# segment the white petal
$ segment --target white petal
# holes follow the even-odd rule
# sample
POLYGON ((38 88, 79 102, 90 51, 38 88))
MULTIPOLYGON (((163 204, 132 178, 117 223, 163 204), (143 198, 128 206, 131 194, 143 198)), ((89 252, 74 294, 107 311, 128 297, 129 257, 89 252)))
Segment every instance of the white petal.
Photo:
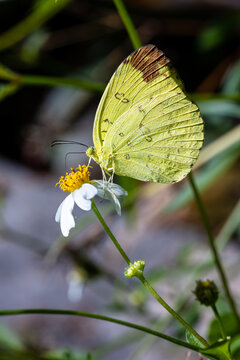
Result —
POLYGON ((61 209, 60 222, 60 226, 63 236, 67 237, 71 228, 75 227, 75 221, 72 213, 74 205, 74 202, 72 194, 69 194, 62 203, 61 209))
POLYGON ((105 190, 110 191, 108 192, 114 193, 117 197, 126 196, 128 195, 127 191, 123 189, 120 185, 103 180, 93 180, 92 183, 98 190, 98 196, 103 197, 103 194, 105 190))
POLYGON ((91 201, 83 198, 82 193, 81 191, 80 193, 80 189, 76 190, 75 190, 73 194, 74 198, 74 200, 79 207, 83 210, 87 211, 91 210, 91 201))
POLYGON ((121 206, 118 197, 125 196, 127 195, 127 193, 122 187, 118 185, 113 183, 109 183, 108 181, 97 180, 93 180, 92 183, 97 188, 98 192, 98 196, 104 199, 106 199, 110 200, 114 208, 119 216, 121 215, 121 206))
POLYGON ((94 197, 97 193, 97 190, 93 185, 89 184, 83 184, 81 188, 76 190, 73 192, 73 196, 74 200, 79 207, 83 210, 88 211, 91 209, 91 203, 90 199, 94 197))
POLYGON ((114 193, 117 197, 126 196, 128 195, 128 192, 119 185, 117 184, 112 183, 112 185, 111 183, 112 189, 114 193))
POLYGON ((81 189, 83 193, 83 197, 86 199, 91 199, 97 194, 97 190, 96 187, 88 183, 82 185, 81 189))
POLYGON ((56 222, 60 222, 61 213, 63 204, 65 199, 64 199, 62 203, 60 204, 58 208, 55 216, 55 220, 56 222))
POLYGON ((104 198, 104 189, 106 188, 105 183, 107 183, 107 181, 97 180, 92 180, 92 182, 91 182, 95 187, 97 190, 97 195, 102 198, 104 198))
POLYGON ((112 205, 113 203, 114 208, 119 216, 121 216, 121 206, 119 201, 117 197, 113 194, 111 199, 112 205))

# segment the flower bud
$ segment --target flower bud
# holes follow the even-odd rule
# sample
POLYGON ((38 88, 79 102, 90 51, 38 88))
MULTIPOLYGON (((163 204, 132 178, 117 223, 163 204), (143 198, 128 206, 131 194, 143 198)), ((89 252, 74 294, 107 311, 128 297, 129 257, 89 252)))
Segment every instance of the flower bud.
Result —
POLYGON ((218 296, 219 292, 217 287, 213 281, 208 280, 202 281, 203 280, 200 280, 196 281, 196 287, 194 291, 192 292, 196 295, 196 299, 202 304, 206 306, 211 306, 215 305, 216 301, 218 300, 218 296))
POLYGON ((137 276, 142 274, 145 266, 145 261, 139 260, 137 261, 136 261, 127 268, 126 269, 125 274, 124 272, 125 277, 130 277, 137 276))

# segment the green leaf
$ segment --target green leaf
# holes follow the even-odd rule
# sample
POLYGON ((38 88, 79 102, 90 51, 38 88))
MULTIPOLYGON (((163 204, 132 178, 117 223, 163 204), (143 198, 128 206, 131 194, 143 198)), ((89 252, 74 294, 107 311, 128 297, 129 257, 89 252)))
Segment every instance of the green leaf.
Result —
MULTIPOLYGON (((201 192, 208 188, 228 170, 233 164, 239 156, 239 149, 234 146, 232 149, 228 149, 224 152, 219 155, 213 160, 202 170, 197 174, 196 178, 197 186, 201 192)), ((190 203, 194 198, 192 190, 187 182, 172 200, 162 209, 161 213, 167 214, 175 211, 190 203)))
POLYGON ((237 61, 236 63, 230 71, 225 81, 222 89, 223 93, 228 94, 234 94, 240 91, 240 61, 237 61))
POLYGON ((0 78, 5 80, 9 80, 13 79, 13 78, 16 74, 8 68, 2 64, 0 62, 0 78))
POLYGON ((231 341, 230 346, 231 352, 233 356, 234 359, 240 359, 240 334, 238 334, 238 335, 234 337, 231 341))
POLYGON ((59 349, 57 350, 49 351, 43 355, 45 356, 47 360, 51 360, 51 359, 55 360, 56 358, 59 360, 93 360, 93 358, 91 354, 90 353, 86 354, 86 352, 79 351, 70 349, 59 349))
POLYGON ((21 349, 23 347, 21 341, 18 337, 16 333, 14 332, 4 324, 2 323, 0 323, 0 345, 3 345, 8 346, 12 348, 13 347, 17 349, 21 349))
POLYGON ((187 342, 193 345, 198 347, 201 354, 206 356, 210 359, 219 360, 231 360, 231 356, 229 350, 230 340, 231 339, 218 341, 209 347, 207 348, 203 348, 202 342, 201 344, 198 339, 187 330, 186 333, 186 338, 187 342))
POLYGON ((87 354, 86 359, 87 360, 93 360, 92 355, 91 354, 87 354))
POLYGON ((0 83, 0 101, 1 101, 8 96, 13 94, 18 90, 19 86, 19 85, 12 83, 8 83, 6 84, 0 83))
POLYGON ((207 26, 205 28, 200 34, 197 39, 197 45, 200 51, 205 52, 213 50, 217 48, 224 45, 228 40, 231 35, 235 32, 236 27, 239 22, 239 17, 238 13, 234 14, 231 14, 223 19, 212 22, 207 26))
POLYGON ((201 354, 206 356, 210 359, 219 360, 232 360, 229 350, 230 339, 226 340, 219 341, 214 344, 208 348, 200 351, 201 354))
MULTIPOLYGON (((237 334, 238 334, 238 325, 233 314, 232 313, 228 313, 228 314, 221 315, 222 321, 223 322, 226 333, 228 335, 232 337, 237 334)), ((217 341, 222 336, 220 331, 218 322, 215 318, 210 324, 208 334, 208 338, 211 344, 217 341)))
POLYGON ((240 105, 233 101, 229 100, 218 99, 214 99, 212 100, 198 101, 198 105, 203 116, 207 117, 210 116, 216 116, 216 115, 220 117, 226 116, 228 117, 239 118, 240 114, 240 105))
POLYGON ((203 348, 203 346, 201 342, 191 333, 187 330, 186 331, 186 339, 189 344, 196 346, 200 348, 203 348))

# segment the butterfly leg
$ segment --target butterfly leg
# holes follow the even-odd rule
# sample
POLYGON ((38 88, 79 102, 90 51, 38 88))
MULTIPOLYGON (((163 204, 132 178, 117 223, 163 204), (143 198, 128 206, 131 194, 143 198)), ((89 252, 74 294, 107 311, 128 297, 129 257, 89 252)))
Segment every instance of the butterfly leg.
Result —
POLYGON ((113 180, 115 172, 115 168, 113 164, 113 167, 109 169, 111 172, 111 174, 108 180, 109 183, 111 183, 112 194, 114 197, 113 184, 113 180))
POLYGON ((88 163, 87 167, 89 167, 92 159, 92 157, 90 157, 88 163))
POLYGON ((104 170, 102 166, 100 164, 101 172, 102 170, 102 175, 103 179, 102 180, 103 184, 102 185, 104 191, 104 181, 107 181, 106 175, 104 170))

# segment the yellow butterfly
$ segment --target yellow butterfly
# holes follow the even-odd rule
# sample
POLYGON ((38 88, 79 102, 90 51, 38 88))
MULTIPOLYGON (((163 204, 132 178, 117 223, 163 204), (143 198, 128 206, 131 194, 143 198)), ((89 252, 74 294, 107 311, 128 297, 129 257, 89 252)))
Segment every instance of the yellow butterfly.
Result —
POLYGON ((189 99, 184 91, 182 83, 167 57, 155 45, 146 45, 133 52, 122 62, 113 75, 105 90, 98 107, 94 123, 93 134, 94 147, 87 148, 86 154, 97 162, 106 173, 130 177, 145 181, 168 183, 179 181, 187 175, 196 161, 203 143, 203 122, 198 107, 189 99))

